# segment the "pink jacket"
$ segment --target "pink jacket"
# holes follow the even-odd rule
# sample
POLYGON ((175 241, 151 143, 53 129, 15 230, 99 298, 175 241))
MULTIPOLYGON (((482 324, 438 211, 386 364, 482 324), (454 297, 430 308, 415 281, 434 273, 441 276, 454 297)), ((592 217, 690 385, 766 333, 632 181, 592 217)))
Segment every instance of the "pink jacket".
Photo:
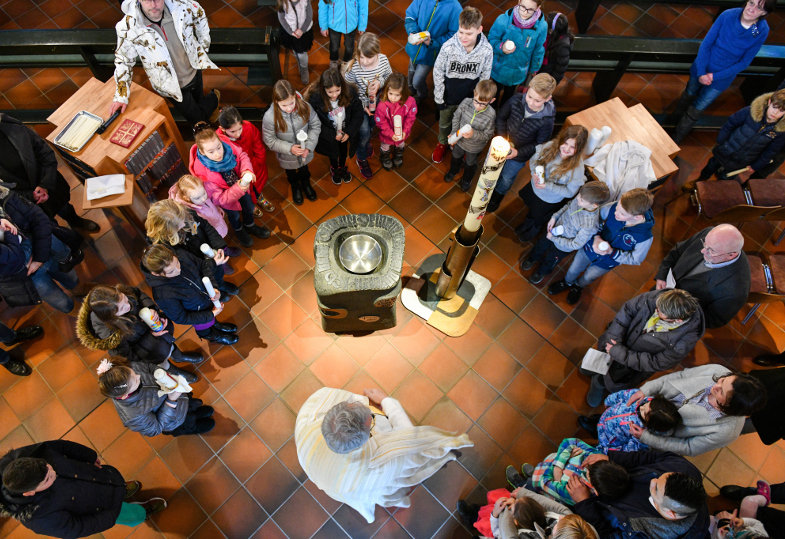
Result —
POLYGON ((417 106, 414 98, 410 96, 405 103, 391 103, 388 101, 382 101, 377 104, 375 115, 375 121, 380 130, 379 138, 382 144, 394 145, 400 143, 393 140, 394 130, 393 116, 398 115, 402 115, 402 124, 404 140, 408 139, 417 114, 417 106))
MULTIPOLYGON (((193 145, 190 152, 189 168, 192 174, 198 176, 202 181, 209 197, 217 206, 226 210, 241 211, 239 200, 246 192, 237 182, 230 187, 226 183, 220 173, 209 170, 197 159, 197 146, 193 145)), ((223 141, 231 148, 238 162, 235 170, 239 178, 245 172, 253 172, 251 161, 247 154, 232 142, 223 141)))
POLYGON ((169 188, 169 198, 195 211, 198 215, 206 220, 222 237, 226 236, 228 229, 223 210, 215 205, 209 198, 201 205, 195 205, 184 197, 180 191, 176 183, 169 188))

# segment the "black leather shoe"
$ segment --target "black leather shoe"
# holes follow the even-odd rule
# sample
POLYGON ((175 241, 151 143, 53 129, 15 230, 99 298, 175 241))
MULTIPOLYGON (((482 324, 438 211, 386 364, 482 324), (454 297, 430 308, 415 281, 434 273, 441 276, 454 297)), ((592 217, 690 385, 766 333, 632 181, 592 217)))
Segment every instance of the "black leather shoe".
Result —
POLYGON ((736 485, 728 485, 721 487, 720 494, 724 497, 732 501, 741 502, 744 497, 758 494, 757 488, 751 487, 743 487, 736 485))
POLYGON ((569 289, 570 285, 563 279, 559 281, 550 285, 547 290, 549 295, 555 295, 563 292, 569 289))
POLYGON ((205 358, 201 354, 195 353, 182 353, 180 358, 175 360, 175 361, 193 364, 199 364, 203 362, 205 358))
POLYGON ((238 287, 232 283, 224 281, 222 285, 218 287, 220 291, 221 291, 222 295, 229 295, 231 296, 239 294, 239 287, 238 287))
POLYGON ((70 271, 77 265, 84 260, 84 252, 80 249, 76 249, 71 252, 68 258, 64 261, 58 263, 58 268, 60 272, 66 273, 70 271))
POLYGON ((601 416, 596 414, 590 416, 580 415, 577 421, 580 427, 586 431, 594 438, 598 438, 598 423, 601 416))
POLYGON ((217 330, 224 333, 236 333, 238 329, 237 326, 231 323, 221 323, 216 321, 213 327, 217 330))
POLYGON ((240 339, 236 334, 224 333, 216 331, 205 337, 208 341, 222 344, 231 345, 236 343, 240 339))
POLYGON ((302 182, 302 186, 304 193, 305 197, 310 201, 314 201, 317 199, 317 195, 310 183, 310 180, 306 180, 302 182))
POLYGON ((538 271, 534 272, 528 279, 530 283, 535 285, 539 284, 543 281, 547 274, 542 273, 538 270, 538 271))
POLYGON ((580 299, 582 292, 582 287, 580 287, 575 285, 571 285, 566 300, 569 305, 573 305, 577 303, 580 299))
POLYGON ((100 226, 98 224, 91 220, 80 217, 67 222, 71 227, 91 233, 97 232, 100 230, 100 226))
POLYGON ((302 205, 304 200, 302 191, 299 185, 294 185, 293 183, 292 188, 292 197, 294 205, 302 205))
POLYGON ((175 366, 170 363, 169 368, 165 370, 172 376, 179 375, 183 377, 188 384, 191 384, 197 382, 199 378, 197 374, 181 369, 175 366))
POLYGON ((212 430, 215 426, 215 420, 210 417, 205 418, 200 418, 196 420, 196 424, 194 434, 203 434, 208 432, 212 430))
POLYGON ((463 500, 458 500, 456 509, 458 515, 461 520, 467 527, 472 528, 474 523, 476 522, 479 517, 479 511, 480 507, 474 504, 470 504, 463 500))
POLYGON ((257 237, 262 239, 266 239, 270 237, 271 233, 270 229, 264 226, 260 226, 254 224, 254 225, 246 227, 247 231, 251 234, 257 237))
POLYGON ((238 229, 240 230, 235 230, 235 234, 240 244, 245 247, 250 247, 253 245, 253 241, 249 233, 245 228, 238 229))
POLYGON ((760 366, 767 367, 782 366, 785 362, 785 353, 780 354, 766 354, 760 355, 753 359, 754 363, 760 366))
POLYGON ((14 375, 21 376, 28 376, 32 373, 32 369, 25 362, 11 358, 1 365, 14 375))
POLYGON ((520 267, 521 272, 524 272, 529 270, 535 265, 537 261, 534 259, 530 258, 526 258, 521 262, 519 267, 520 267))
POLYGON ((34 325, 21 328, 15 331, 16 335, 12 341, 4 343, 6 346, 10 347, 20 342, 34 339, 41 336, 43 332, 42 326, 34 325))
POLYGON ((203 419, 211 417, 214 413, 214 409, 210 406, 200 406, 195 410, 194 415, 199 419, 203 419))

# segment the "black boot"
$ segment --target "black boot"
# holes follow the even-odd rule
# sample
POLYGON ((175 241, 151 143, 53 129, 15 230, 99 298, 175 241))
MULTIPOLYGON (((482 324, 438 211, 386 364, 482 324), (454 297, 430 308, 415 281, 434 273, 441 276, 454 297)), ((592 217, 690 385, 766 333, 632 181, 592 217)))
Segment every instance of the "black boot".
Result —
POLYGON ((235 333, 239 330, 236 325, 231 323, 221 323, 217 321, 213 324, 213 328, 221 332, 226 333, 235 333))
POLYGON ((496 211, 499 207, 504 197, 504 194, 501 194, 496 191, 495 190, 491 196, 490 200, 486 209, 486 213, 491 213, 496 211))
POLYGON ((43 328, 37 325, 33 325, 18 329, 15 332, 16 335, 12 341, 3 343, 8 348, 9 348, 20 342, 35 339, 43 334, 43 328))
POLYGON ((380 162, 382 166, 385 170, 389 170, 393 169, 392 154, 391 150, 380 150, 380 162))
POLYGON ((295 205, 302 205, 304 200, 303 195, 302 188, 301 188, 299 180, 290 180, 290 182, 292 193, 292 200, 295 205))
POLYGON ((81 263, 84 259, 84 252, 80 249, 72 249, 71 253, 68 258, 64 261, 58 263, 58 269, 63 273, 67 273, 73 269, 77 264, 81 263))
POLYGON ((395 168, 400 168, 403 163, 403 155, 405 147, 394 147, 392 151, 393 151, 393 157, 392 161, 395 168))
POLYGON ((468 192, 472 184, 478 165, 476 163, 473 165, 465 165, 463 175, 460 181, 459 186, 463 192, 468 192))
POLYGON ((449 182, 453 181, 453 180, 460 170, 462 163, 462 158, 451 157, 450 166, 449 170, 444 176, 444 181, 449 182))
POLYGON ((317 199, 317 195, 310 182, 310 177, 301 180, 301 185, 306 198, 310 201, 314 201, 317 199))
POLYGON ((179 358, 170 358, 170 361, 174 361, 193 364, 195 365, 199 364, 203 362, 205 358, 201 354, 195 353, 185 353, 181 353, 179 358))
POLYGON ((691 106, 689 106, 684 114, 679 120, 674 132, 673 141, 679 144, 684 140, 700 117, 701 112, 691 106))
POLYGON ((240 339, 237 335, 233 333, 224 333, 212 327, 210 333, 206 335, 201 337, 211 342, 230 345, 234 344, 240 339))
POLYGON ((199 378, 196 374, 179 368, 175 366, 170 363, 169 368, 165 370, 172 376, 181 375, 189 385, 190 384, 197 382, 199 378))
POLYGON ((673 112, 666 117, 665 123, 669 125, 672 124, 676 124, 684 114, 689 106, 695 101, 696 95, 690 95, 684 92, 680 97, 673 112))

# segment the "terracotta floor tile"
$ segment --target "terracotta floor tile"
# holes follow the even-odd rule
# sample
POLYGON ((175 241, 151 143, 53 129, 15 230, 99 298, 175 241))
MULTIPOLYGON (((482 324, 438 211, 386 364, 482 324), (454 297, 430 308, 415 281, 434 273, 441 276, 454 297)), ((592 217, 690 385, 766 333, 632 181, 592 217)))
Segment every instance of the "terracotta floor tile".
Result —
POLYGON ((706 477, 718 486, 723 486, 729 484, 733 484, 746 485, 752 483, 757 477, 756 471, 750 468, 746 463, 727 448, 722 448, 714 462, 707 472, 706 477))
POLYGON ((162 530, 165 534, 174 534, 185 537, 189 536, 198 528, 203 524, 207 516, 194 499, 189 495, 185 489, 181 489, 172 496, 166 498, 168 506, 166 511, 156 514, 152 518, 158 528, 162 530))
POLYGON ((460 358, 469 366, 474 365, 479 358, 487 349, 493 341, 483 330, 476 325, 472 325, 465 335, 455 338, 445 339, 444 343, 460 358))
POLYGON ((0 441, 7 435, 21 424, 20 420, 14 413, 7 403, 2 399, 0 399, 0 441))
POLYGON ((427 490, 451 513, 454 509, 458 500, 464 498, 477 486, 478 482, 462 465, 457 462, 449 462, 438 472, 423 483, 427 490))
POLYGON ((295 415, 280 399, 276 399, 266 408, 262 411, 250 425, 255 432, 266 444, 269 448, 275 452, 283 445, 286 440, 292 436, 294 429, 295 415))
POLYGON ((219 456, 224 463, 242 483, 246 480, 263 464, 268 460, 272 453, 253 430, 252 428, 246 427, 225 446, 221 451, 219 456))
POLYGON ((288 247, 297 254, 308 267, 312 268, 314 264, 314 259, 313 248, 317 227, 314 225, 310 227, 299 236, 296 241, 288 247))
POLYGON ((239 340, 233 347, 245 360, 250 366, 254 367, 271 352, 281 343, 281 339, 273 332, 258 318, 254 317, 251 323, 238 333, 239 340))
POLYGON ((461 379, 468 370, 468 366, 443 342, 418 366, 419 370, 434 382, 442 391, 447 392, 461 379))
POLYGON ((249 421, 255 417, 259 412, 263 408, 273 401, 275 394, 255 372, 251 371, 246 374, 238 383, 225 393, 224 398, 232 407, 244 420, 249 421))
POLYGON ((548 386, 551 390, 555 391, 569 375, 575 367, 561 352, 549 344, 546 343, 526 365, 529 370, 533 374, 542 382, 548 386))
POLYGON ((239 417, 223 399, 221 399, 211 404, 215 411, 213 418, 216 422, 216 425, 212 431, 201 435, 205 441, 214 451, 218 451, 222 447, 236 435, 244 426, 243 420, 239 417))
POLYGON ((369 523, 356 511, 347 505, 343 504, 333 516, 333 518, 352 539, 369 539, 384 525, 389 518, 389 513, 382 508, 376 505, 375 518, 374 522, 369 523))
POLYGON ((527 323, 544 338, 548 339, 566 317, 565 313, 546 298, 546 296, 540 294, 535 297, 520 314, 521 318, 527 323))
POLYGON ((414 423, 417 425, 433 406, 443 395, 441 391, 427 378, 416 370, 396 389, 392 396, 400 401, 406 411, 414 423))
POLYGON ((98 407, 105 398, 97 389, 97 381, 93 372, 85 370, 62 389, 58 391, 57 395, 71 416, 76 421, 81 420, 93 410, 98 407))
POLYGON ((85 364, 73 348, 68 347, 56 355, 42 362, 38 367, 38 372, 52 389, 55 391, 59 390, 85 370, 85 364))
POLYGON ((19 425, 3 438, 2 442, 0 442, 0 450, 4 454, 13 449, 32 444, 36 442, 28 432, 24 425, 19 425))
POLYGON ((75 425, 75 423, 64 406, 57 399, 51 399, 24 421, 25 428, 36 442, 41 442, 59 438, 75 425))
POLYGON ((430 200, 421 193, 414 187, 410 185, 406 187, 388 202, 389 206, 397 212, 410 223, 412 223, 431 206, 430 200))
POLYGON ((476 322, 487 334, 493 338, 497 338, 516 317, 514 313, 506 306, 499 301, 495 296, 488 295, 480 308, 476 322))
POLYGON ((556 444, 559 444, 564 438, 580 436, 577 421, 577 415, 568 404, 555 397, 552 397, 546 400, 545 404, 534 419, 533 424, 537 427, 556 444))
POLYGON ((413 318, 395 335, 390 337, 390 343, 410 362, 417 367, 438 345, 439 341, 425 326, 424 321, 419 318, 413 318))
POLYGON ((309 537, 319 529, 328 518, 327 514, 305 488, 301 487, 293 495, 291 499, 274 514, 273 518, 282 530, 291 537, 309 537))
POLYGON ((305 367, 299 359, 284 345, 279 345, 261 361, 254 369, 273 391, 278 392, 282 391, 286 386, 290 384, 305 367))
MULTIPOLYGON (((340 348, 346 352, 360 365, 366 365, 373 356, 383 349, 388 343, 387 339, 378 332, 374 334, 356 337, 351 335, 339 335, 335 336, 335 342, 340 348)), ((324 335, 321 329, 318 330, 324 335)))
POLYGON ((3 397, 14 413, 21 420, 28 418, 51 398, 52 393, 43 378, 39 373, 34 371, 31 375, 24 380, 24 384, 18 383, 4 392, 3 397))
POLYGON ((252 539, 289 539, 277 525, 271 517, 264 524, 252 537, 252 539))
POLYGON ((364 367, 365 371, 369 374, 380 388, 390 395, 399 385, 412 371, 413 367, 409 362, 404 359, 402 355, 389 344, 385 342, 381 348, 377 351, 364 367))
POLYGON ((323 386, 319 380, 313 374, 310 370, 306 369, 298 375, 290 385, 280 394, 282 398, 292 411, 298 411, 308 397, 323 386))
POLYGON ((247 489, 260 505, 269 513, 274 513, 300 486, 298 482, 278 459, 272 458, 265 463, 251 478, 246 485, 247 489))
POLYGON ((501 393, 504 389, 516 375, 521 366, 504 348, 494 343, 488 349, 478 361, 473 365, 473 370, 481 376, 495 389, 501 393))
POLYGON ((287 248, 264 266, 262 271, 266 273, 282 290, 287 290, 308 271, 308 267, 292 250, 287 248))
POLYGON ((450 235, 453 230, 457 227, 458 223, 453 217, 441 210, 436 203, 428 208, 418 217, 411 223, 429 239, 437 244, 450 235))
POLYGON ((315 289, 313 271, 311 270, 302 275, 298 281, 293 285, 289 292, 292 298, 305 312, 310 314, 318 310, 318 301, 315 289))
POLYGON ((326 387, 342 387, 349 381, 359 368, 356 362, 347 355, 347 354, 333 342, 308 368, 326 387))
POLYGON ((220 536, 221 532, 217 526, 211 520, 207 520, 197 529, 191 537, 194 539, 209 539, 220 536))
POLYGON ((550 394, 549 389, 525 368, 520 370, 503 392, 503 394, 510 403, 515 406, 528 417, 532 418, 542 406, 550 394))
POLYGON ((215 457, 207 463, 185 486, 193 497, 209 515, 219 507, 241 486, 223 463, 215 457))
POLYGON ((493 287, 492 292, 498 299, 515 313, 520 313, 537 294, 537 289, 519 274, 516 269, 508 273, 499 281, 493 287))
POLYGON ((446 395, 473 420, 478 420, 499 394, 473 371, 469 371, 446 395))
POLYGON ((384 202, 376 196, 365 186, 361 186, 341 201, 341 205, 351 212, 357 214, 363 213, 370 214, 375 213, 383 206, 384 202))
POLYGON ((157 452, 161 458, 179 481, 184 484, 209 460, 213 457, 213 451, 200 436, 182 436, 175 437, 162 449, 157 452))
POLYGON ((105 400, 102 404, 79 423, 80 427, 93 445, 100 453, 107 447, 125 431, 125 427, 122 424, 115 407, 109 400, 105 400))
POLYGON ((567 318, 562 323, 550 337, 549 342, 554 346, 574 364, 578 365, 581 361, 587 349, 596 345, 597 339, 571 318, 567 318))
POLYGON ((586 394, 588 390, 590 382, 589 378, 580 374, 576 368, 564 382, 556 394, 574 408, 577 411, 583 414, 592 410, 586 402, 586 394))
POLYGON ((472 425, 472 421, 466 414, 457 407, 453 401, 446 397, 442 397, 422 420, 422 424, 437 427, 447 431, 458 433, 465 433, 472 425))
POLYGON ((433 496, 425 487, 419 486, 409 495, 413 505, 409 508, 401 509, 395 512, 394 517, 401 525, 415 537, 430 537, 435 533, 450 514, 433 496), (424 511, 429 515, 428 519, 419 518, 420 511, 424 511))
POLYGON ((478 423, 503 449, 507 449, 515 439, 517 435, 528 423, 521 413, 512 405, 502 398, 498 398, 489 408, 479 420, 478 423))
POLYGON ((284 295, 281 299, 268 307, 260 317, 269 328, 281 339, 285 339, 291 331, 302 323, 308 317, 307 313, 294 302, 289 295, 284 295))
POLYGON ((267 519, 267 514, 246 490, 241 488, 234 493, 212 516, 213 520, 228 537, 248 537, 267 519))
POLYGON ((492 287, 499 283, 510 270, 508 263, 493 252, 489 250, 483 250, 477 257, 472 267, 472 270, 490 280, 492 284, 492 287))
POLYGON ((137 473, 153 456, 153 452, 145 437, 136 432, 128 430, 107 448, 101 452, 102 459, 116 467, 122 473, 124 477, 134 477, 137 473))
POLYGON ((262 271, 253 274, 252 278, 244 284, 241 288, 239 296, 246 305, 252 306, 252 313, 257 314, 262 313, 265 309, 278 300, 279 297, 283 294, 283 290, 262 271))
MULTIPOLYGON (((503 465, 512 464, 519 467, 526 462, 535 465, 550 453, 554 451, 554 442, 545 437, 542 433, 532 425, 522 429, 519 437, 512 445, 509 451, 510 462, 507 462, 503 465)), ((498 485, 494 487, 498 489, 498 485)))
POLYGON ((202 363, 199 367, 199 372, 203 374, 210 382, 218 392, 222 393, 227 391, 246 375, 250 370, 249 365, 243 361, 242 357, 230 346, 223 346, 213 355, 209 361, 202 363))
POLYGON ((329 519, 312 537, 312 539, 349 539, 349 537, 333 519, 329 519))

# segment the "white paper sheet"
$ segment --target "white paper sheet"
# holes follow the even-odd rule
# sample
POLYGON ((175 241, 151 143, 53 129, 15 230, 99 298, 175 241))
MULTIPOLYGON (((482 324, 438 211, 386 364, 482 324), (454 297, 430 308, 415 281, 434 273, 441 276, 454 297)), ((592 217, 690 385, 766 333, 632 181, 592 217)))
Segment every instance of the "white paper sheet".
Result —
POLYGON ((671 289, 677 288, 676 287, 676 283, 675 278, 671 269, 670 268, 666 277, 666 288, 671 289))
POLYGON ((121 194, 125 192, 125 178, 123 174, 112 174, 92 178, 88 178, 85 182, 86 196, 87 200, 93 200, 116 194, 121 194))
POLYGON ((593 372, 604 375, 608 373, 609 367, 612 360, 609 354, 597 350, 593 348, 589 348, 584 356, 581 364, 581 368, 593 372))

